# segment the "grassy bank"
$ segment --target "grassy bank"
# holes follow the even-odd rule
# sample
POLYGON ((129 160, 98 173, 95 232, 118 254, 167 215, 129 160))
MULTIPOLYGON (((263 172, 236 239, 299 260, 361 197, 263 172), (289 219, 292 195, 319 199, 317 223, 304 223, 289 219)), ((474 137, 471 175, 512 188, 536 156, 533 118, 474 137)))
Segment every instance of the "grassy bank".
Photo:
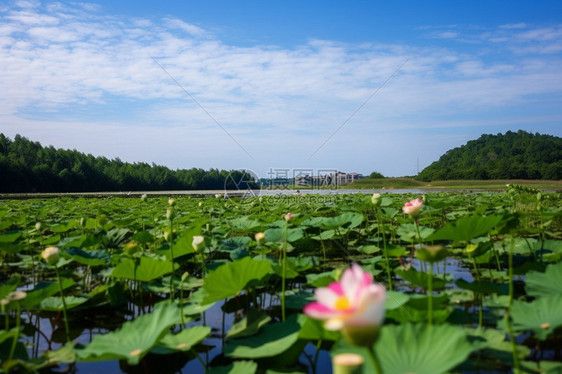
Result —
POLYGON ((499 189, 497 190, 505 189, 506 184, 517 184, 539 189, 562 189, 562 181, 542 180, 454 180, 440 181, 424 182, 409 178, 388 178, 376 179, 364 178, 346 186, 348 188, 371 189, 398 189, 411 188, 438 189, 442 188, 453 189, 499 189))

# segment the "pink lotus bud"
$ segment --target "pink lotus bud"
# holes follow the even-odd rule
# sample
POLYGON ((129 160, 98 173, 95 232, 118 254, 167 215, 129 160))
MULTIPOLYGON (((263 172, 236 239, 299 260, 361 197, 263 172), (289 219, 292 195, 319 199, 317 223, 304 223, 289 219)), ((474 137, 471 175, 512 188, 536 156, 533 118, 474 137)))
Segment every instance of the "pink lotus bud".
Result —
POLYGON ((285 215, 284 216, 285 221, 289 222, 290 220, 294 218, 295 215, 292 213, 288 213, 285 215))
POLYGON ((404 213, 409 215, 414 218, 418 216, 422 208, 423 204, 423 200, 419 199, 414 199, 404 204, 403 209, 402 207, 403 213, 404 213))

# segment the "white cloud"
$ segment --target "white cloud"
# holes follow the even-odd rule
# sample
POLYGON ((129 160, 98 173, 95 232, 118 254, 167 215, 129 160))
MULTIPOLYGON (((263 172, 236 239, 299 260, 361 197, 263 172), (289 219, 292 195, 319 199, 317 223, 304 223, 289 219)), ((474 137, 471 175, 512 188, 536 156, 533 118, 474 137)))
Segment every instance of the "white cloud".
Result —
MULTIPOLYGON (((449 39, 446 47, 367 43, 356 45, 316 39, 292 48, 269 46, 239 47, 226 44, 201 27, 170 17, 164 19, 118 18, 104 14, 99 6, 49 4, 45 7, 31 2, 22 7, 6 8, 0 12, 0 119, 12 135, 19 132, 35 140, 44 140, 60 147, 70 144, 85 152, 132 160, 161 163, 175 167, 190 166, 235 168, 247 162, 253 163, 228 136, 188 95, 193 96, 246 150, 261 161, 254 167, 264 169, 275 164, 312 162, 317 164, 353 163, 356 158, 380 157, 394 149, 408 132, 426 129, 471 128, 475 113, 490 113, 533 106, 545 96, 561 94, 562 81, 557 54, 562 46, 560 27, 535 27, 521 24, 503 25, 485 33, 469 34, 457 27, 428 28, 434 37, 449 39), (389 78, 407 58, 407 63, 342 129, 319 153, 324 158, 307 160, 311 153, 389 78), (459 35, 479 43, 470 53, 451 44, 461 43, 459 35), (451 116, 461 117, 455 121, 442 121, 451 116)), ((405 158, 411 163, 414 140, 409 139, 405 158)), ((399 175, 404 172, 386 170, 386 175, 399 175)), ((445 148, 452 141, 438 143, 445 148)))

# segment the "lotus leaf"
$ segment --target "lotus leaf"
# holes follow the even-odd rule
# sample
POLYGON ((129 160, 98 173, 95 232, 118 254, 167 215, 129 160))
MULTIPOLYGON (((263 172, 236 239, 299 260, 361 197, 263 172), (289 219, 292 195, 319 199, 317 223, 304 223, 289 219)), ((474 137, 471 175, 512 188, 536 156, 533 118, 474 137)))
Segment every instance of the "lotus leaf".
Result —
POLYGON ((152 313, 143 315, 138 317, 132 321, 125 322, 119 330, 102 335, 96 335, 89 344, 82 348, 76 348, 75 352, 79 361, 126 360, 128 364, 133 365, 138 364, 141 358, 145 355, 167 334, 170 327, 179 322, 180 315, 179 309, 176 305, 165 301, 157 305, 152 313))
MULTIPOLYGON (((446 373, 467 359, 474 348, 468 341, 465 332, 461 328, 450 325, 440 325, 429 328, 423 324, 415 324, 408 323, 400 325, 386 325, 382 328, 380 337, 375 344, 375 350, 384 373, 398 373, 435 374, 446 373)), ((372 362, 365 348, 361 348, 348 345, 341 342, 332 349, 332 355, 347 352, 353 352, 364 356, 364 372, 371 373, 375 372, 372 362)))
POLYGON ((203 288, 206 294, 203 300, 202 304, 206 304, 221 300, 229 297, 233 297, 248 287, 252 283, 256 283, 263 279, 268 274, 272 271, 271 262, 263 260, 255 260, 246 256, 245 258, 220 266, 216 270, 211 272, 206 276, 203 288))

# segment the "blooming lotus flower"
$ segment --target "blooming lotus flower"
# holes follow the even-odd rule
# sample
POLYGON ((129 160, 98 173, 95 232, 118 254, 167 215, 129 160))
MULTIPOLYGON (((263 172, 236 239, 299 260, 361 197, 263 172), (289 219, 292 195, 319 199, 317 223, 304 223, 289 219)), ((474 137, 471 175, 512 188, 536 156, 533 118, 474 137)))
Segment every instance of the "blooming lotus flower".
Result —
POLYGON ((414 199, 404 204, 403 208, 402 209, 404 213, 409 215, 414 218, 418 216, 423 205, 423 200, 419 199, 414 199))
POLYGON ((344 271, 340 281, 331 283, 328 287, 317 288, 315 292, 316 301, 307 305, 304 309, 304 313, 310 317, 316 319, 325 320, 324 325, 327 330, 341 330, 345 339, 354 345, 367 346, 372 345, 378 336, 379 328, 384 319, 386 293, 385 288, 381 285, 373 283, 373 276, 365 271, 355 263, 351 268, 344 271))
POLYGON ((49 265, 54 265, 58 262, 60 257, 58 248, 53 246, 45 249, 41 254, 41 255, 49 265))

